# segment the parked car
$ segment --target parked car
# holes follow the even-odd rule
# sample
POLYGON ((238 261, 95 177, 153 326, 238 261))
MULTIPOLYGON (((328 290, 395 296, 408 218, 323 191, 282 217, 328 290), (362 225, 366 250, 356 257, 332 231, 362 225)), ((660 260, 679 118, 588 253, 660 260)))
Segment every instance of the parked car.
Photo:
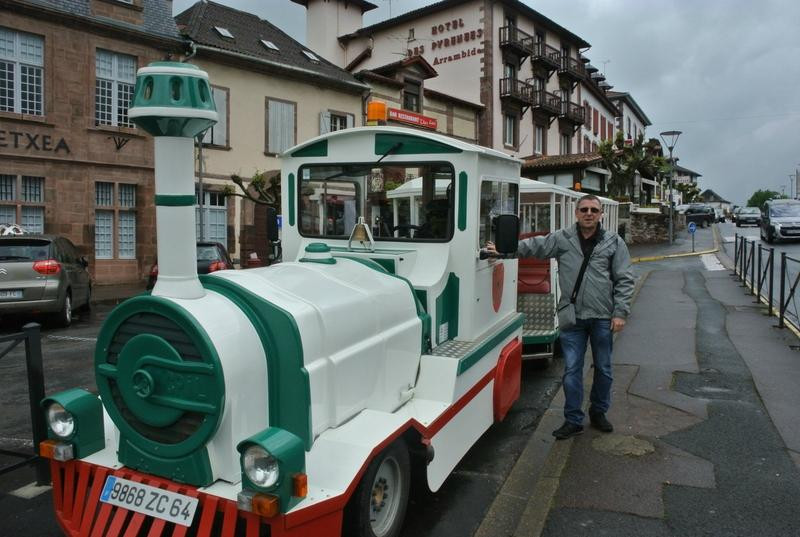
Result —
POLYGON ((674 207, 677 214, 685 214, 686 210, 689 208, 689 204, 681 204, 674 207))
POLYGON ((685 213, 687 223, 694 222, 699 227, 707 227, 711 225, 715 222, 716 216, 713 208, 709 206, 701 204, 690 204, 685 213))
POLYGON ((716 221, 719 223, 724 223, 726 220, 725 213, 723 209, 719 208, 715 208, 716 221))
MULTIPOLYGON (((198 274, 206 274, 220 270, 233 269, 234 265, 226 249, 221 243, 213 242, 197 241, 197 270, 198 274)), ((152 266, 150 271, 147 285, 147 289, 153 289, 158 275, 158 265, 157 263, 152 266)))
POLYGON ((760 230, 760 234, 762 239, 771 244, 776 240, 789 239, 800 239, 800 201, 788 199, 778 199, 767 201, 764 205, 761 213, 760 230))
POLYGON ((87 269, 88 262, 68 239, 56 235, 11 234, 0 236, 0 315, 50 314, 55 323, 65 327, 71 324, 73 311, 80 309, 88 310, 91 303, 91 278, 87 269))
POLYGON ((737 220, 737 217, 739 212, 741 211, 742 207, 735 207, 731 213, 731 220, 734 224, 737 220))
POLYGON ((741 227, 745 225, 760 225, 761 221, 761 212, 758 207, 745 207, 740 209, 737 215, 736 227, 741 227))

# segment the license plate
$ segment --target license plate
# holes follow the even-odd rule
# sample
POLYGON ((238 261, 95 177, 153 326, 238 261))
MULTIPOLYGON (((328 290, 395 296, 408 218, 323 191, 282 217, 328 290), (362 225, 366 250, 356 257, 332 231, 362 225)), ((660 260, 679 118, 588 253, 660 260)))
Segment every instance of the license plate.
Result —
POLYGON ((23 291, 20 289, 16 289, 14 290, 0 290, 0 299, 21 299, 23 295, 23 291))
POLYGON ((784 233, 788 235, 795 235, 800 233, 800 230, 795 230, 791 229, 793 230, 784 230, 784 233))
POLYGON ((100 497, 101 501, 184 526, 191 526, 198 503, 198 499, 114 476, 108 476, 100 497))

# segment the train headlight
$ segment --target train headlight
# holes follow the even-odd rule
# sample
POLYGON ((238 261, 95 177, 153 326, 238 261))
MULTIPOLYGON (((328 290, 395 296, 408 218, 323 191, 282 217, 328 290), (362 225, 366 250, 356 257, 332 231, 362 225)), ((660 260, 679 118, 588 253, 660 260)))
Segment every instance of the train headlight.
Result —
POLYGON ((249 447, 244 451, 242 465, 247 476, 254 485, 263 488, 270 488, 276 484, 280 474, 278 461, 265 449, 259 445, 249 445, 249 447))
POLYGON ((59 460, 69 460, 62 458, 69 449, 72 454, 69 458, 82 458, 97 452, 105 447, 104 427, 102 405, 98 396, 81 389, 71 389, 53 395, 44 399, 41 403, 48 429, 48 441, 44 441, 40 447, 40 454, 59 460))
POLYGON ((73 433, 75 429, 75 421, 73 415, 69 412, 59 403, 51 403, 47 409, 47 424, 56 436, 63 439, 69 438, 73 433))

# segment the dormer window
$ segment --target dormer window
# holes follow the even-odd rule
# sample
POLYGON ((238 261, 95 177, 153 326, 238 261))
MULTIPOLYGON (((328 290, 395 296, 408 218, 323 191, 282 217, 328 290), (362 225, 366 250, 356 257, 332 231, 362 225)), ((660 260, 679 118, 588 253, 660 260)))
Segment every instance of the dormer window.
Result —
POLYGON ((420 105, 421 83, 413 80, 405 79, 404 83, 403 100, 403 109, 415 112, 420 112, 420 105))
POLYGON ((214 28, 222 37, 230 39, 234 39, 233 35, 228 29, 223 27, 215 26, 214 28))
POLYGON ((415 30, 414 28, 410 28, 408 34, 408 41, 414 41, 415 39, 415 30))
POLYGON ((261 42, 265 47, 271 50, 275 51, 279 51, 280 49, 271 41, 262 39, 261 42))
POLYGON ((318 57, 311 52, 306 50, 303 50, 304 55, 311 61, 314 62, 318 62, 320 61, 318 57))

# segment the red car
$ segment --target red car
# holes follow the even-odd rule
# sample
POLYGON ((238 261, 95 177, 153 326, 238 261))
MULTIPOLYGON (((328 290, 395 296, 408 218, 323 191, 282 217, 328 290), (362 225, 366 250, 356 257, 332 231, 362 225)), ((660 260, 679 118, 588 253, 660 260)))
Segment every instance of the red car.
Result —
MULTIPOLYGON (((220 270, 233 269, 234 266, 225 247, 221 243, 215 242, 197 242, 197 270, 198 274, 206 274, 220 270)), ((156 263, 151 268, 148 280, 147 289, 153 289, 158 275, 158 264, 156 263)))

